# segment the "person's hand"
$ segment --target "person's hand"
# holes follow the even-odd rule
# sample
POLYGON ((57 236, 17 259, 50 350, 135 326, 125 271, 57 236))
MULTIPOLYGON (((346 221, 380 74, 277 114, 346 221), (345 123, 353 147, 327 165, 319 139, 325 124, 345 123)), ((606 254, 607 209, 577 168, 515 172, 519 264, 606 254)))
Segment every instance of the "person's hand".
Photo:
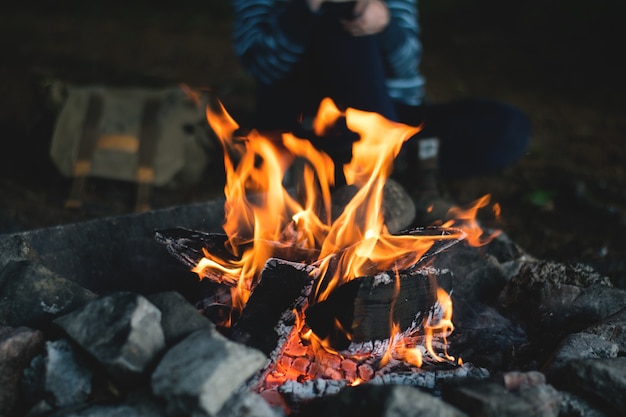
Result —
POLYGON ((355 18, 348 20, 342 22, 345 30, 354 36, 361 36, 377 34, 383 31, 389 23, 390 19, 390 14, 387 6, 382 0, 358 0, 354 10, 355 18))

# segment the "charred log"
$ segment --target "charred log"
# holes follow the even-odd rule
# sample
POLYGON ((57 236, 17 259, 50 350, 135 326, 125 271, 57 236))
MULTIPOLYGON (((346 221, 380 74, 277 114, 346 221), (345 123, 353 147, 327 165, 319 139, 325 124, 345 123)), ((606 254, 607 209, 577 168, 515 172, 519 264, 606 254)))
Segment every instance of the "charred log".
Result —
MULTIPOLYGON (((227 249, 228 236, 221 233, 210 233, 183 228, 171 228, 169 229, 162 229, 155 231, 155 239, 166 246, 168 252, 178 260, 191 269, 197 265, 200 260, 204 257, 203 249, 222 259, 233 261, 237 259, 230 250, 227 249)), ((242 246, 245 243, 241 242, 242 246)))
POLYGON ((437 298, 437 282, 436 277, 426 272, 415 271, 409 274, 405 272, 392 276, 393 272, 386 272, 353 280, 335 289, 326 300, 310 306, 307 310, 306 323, 318 337, 328 341, 333 348, 341 351, 347 349, 351 343, 361 343, 388 339, 392 333, 392 325, 397 324, 402 332, 418 326, 429 311, 435 306, 437 298))
MULTIPOLYGON (((208 254, 227 263, 236 262, 241 259, 241 254, 253 247, 263 247, 264 253, 269 253, 272 257, 284 259, 295 262, 304 262, 311 263, 318 255, 318 250, 300 247, 289 241, 285 242, 254 240, 241 237, 229 237, 222 233, 209 233, 182 228, 161 229, 155 232, 155 239, 166 246, 168 252, 178 260, 191 269, 195 268, 202 259, 208 254)), ((234 286, 237 282, 237 278, 226 277, 219 271, 207 268, 197 273, 202 278, 206 278, 215 282, 228 284, 234 286)))
POLYGON ((301 310, 305 305, 311 291, 316 269, 313 267, 274 258, 267 261, 259 281, 246 304, 239 319, 233 327, 230 335, 232 339, 258 349, 269 355, 279 345, 278 341, 283 335, 279 335, 276 330, 280 321, 290 321, 291 325, 295 319, 293 309, 301 310))

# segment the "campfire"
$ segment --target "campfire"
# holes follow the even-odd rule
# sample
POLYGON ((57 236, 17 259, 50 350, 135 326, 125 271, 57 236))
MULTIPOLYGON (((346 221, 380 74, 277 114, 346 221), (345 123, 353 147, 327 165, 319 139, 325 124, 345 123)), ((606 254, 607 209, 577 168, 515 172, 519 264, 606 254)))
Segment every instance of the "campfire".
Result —
POLYGON ((262 133, 254 130, 245 133, 217 99, 207 106, 207 120, 223 146, 226 175, 224 233, 208 234, 177 229, 159 231, 156 238, 201 278, 217 283, 214 297, 204 300, 201 307, 218 315, 218 324, 230 338, 264 351, 272 360, 253 388, 272 402, 285 382, 301 384, 318 379, 337 381, 341 384, 358 385, 392 369, 397 372, 419 372, 419 367, 440 364, 452 368, 462 366, 462 359, 447 354, 447 338, 453 330, 451 296, 438 284, 436 274, 428 267, 432 257, 464 239, 474 246, 488 243, 498 232, 484 233, 476 221, 476 211, 489 203, 489 196, 482 197, 470 210, 455 209, 453 219, 441 225, 390 232, 386 224, 383 200, 395 158, 406 141, 419 132, 421 128, 392 122, 377 114, 349 108, 341 112, 330 99, 324 99, 312 126, 318 140, 338 140, 327 133, 342 123, 360 138, 353 144, 352 159, 343 168, 346 184, 336 184, 334 161, 310 142, 289 132, 262 133), (287 189, 285 177, 289 174, 301 180, 295 184, 295 192, 287 189), (333 197, 348 193, 352 197, 339 208, 333 197))
POLYGON ((421 128, 393 123, 377 115, 352 109, 340 110, 329 99, 322 102, 313 128, 317 146, 340 124, 357 135, 350 161, 339 169, 309 138, 299 138, 291 132, 265 134, 241 129, 217 99, 207 110, 207 120, 223 145, 226 174, 225 199, 0 236, 0 368, 3 379, 0 414, 10 416, 102 415, 207 416, 230 417, 245 415, 266 417, 375 414, 474 415, 610 416, 623 411, 626 361, 626 292, 584 264, 563 264, 534 258, 499 230, 482 229, 477 219, 480 210, 500 211, 487 194, 465 208, 452 208, 447 221, 421 228, 391 217, 398 191, 390 192, 392 164, 400 149, 421 128))

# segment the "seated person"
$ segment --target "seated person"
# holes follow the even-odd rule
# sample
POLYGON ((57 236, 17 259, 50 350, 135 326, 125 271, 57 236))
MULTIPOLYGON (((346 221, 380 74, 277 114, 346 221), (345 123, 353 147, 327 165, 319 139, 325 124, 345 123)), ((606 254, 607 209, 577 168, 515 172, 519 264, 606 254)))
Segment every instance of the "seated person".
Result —
MULTIPOLYGON (((416 0, 363 0, 353 1, 331 0, 233 0, 234 21, 233 32, 234 49, 243 66, 256 80, 256 104, 253 127, 262 131, 290 131, 305 137, 310 136, 310 124, 323 97, 329 97, 341 108, 349 107, 378 113, 390 120, 414 126, 424 123, 422 131, 407 142, 396 162, 393 176, 428 200, 438 198, 437 178, 467 177, 497 172, 514 163, 526 151, 531 131, 529 118, 516 108, 493 100, 470 98, 442 104, 429 103, 425 98, 425 79, 418 69, 422 54, 416 0)), ((331 149, 322 149, 332 156, 337 164, 348 162, 353 137, 348 133, 335 139, 331 149)))

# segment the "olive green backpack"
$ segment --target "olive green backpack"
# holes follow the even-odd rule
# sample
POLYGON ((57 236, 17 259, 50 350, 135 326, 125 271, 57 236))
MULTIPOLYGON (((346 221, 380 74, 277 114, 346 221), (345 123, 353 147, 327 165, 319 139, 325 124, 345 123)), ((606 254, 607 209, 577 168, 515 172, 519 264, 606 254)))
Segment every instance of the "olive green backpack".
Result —
POLYGON ((50 150, 51 158, 62 174, 73 179, 69 198, 66 202, 66 207, 76 207, 82 204, 85 183, 89 177, 94 177, 135 182, 138 186, 137 193, 136 210, 143 211, 150 208, 149 195, 152 186, 162 186, 174 181, 191 183, 199 181, 216 146, 205 116, 206 97, 201 93, 191 91, 183 86, 158 89, 134 88, 111 88, 96 86, 65 86, 65 97, 55 125, 50 150))

